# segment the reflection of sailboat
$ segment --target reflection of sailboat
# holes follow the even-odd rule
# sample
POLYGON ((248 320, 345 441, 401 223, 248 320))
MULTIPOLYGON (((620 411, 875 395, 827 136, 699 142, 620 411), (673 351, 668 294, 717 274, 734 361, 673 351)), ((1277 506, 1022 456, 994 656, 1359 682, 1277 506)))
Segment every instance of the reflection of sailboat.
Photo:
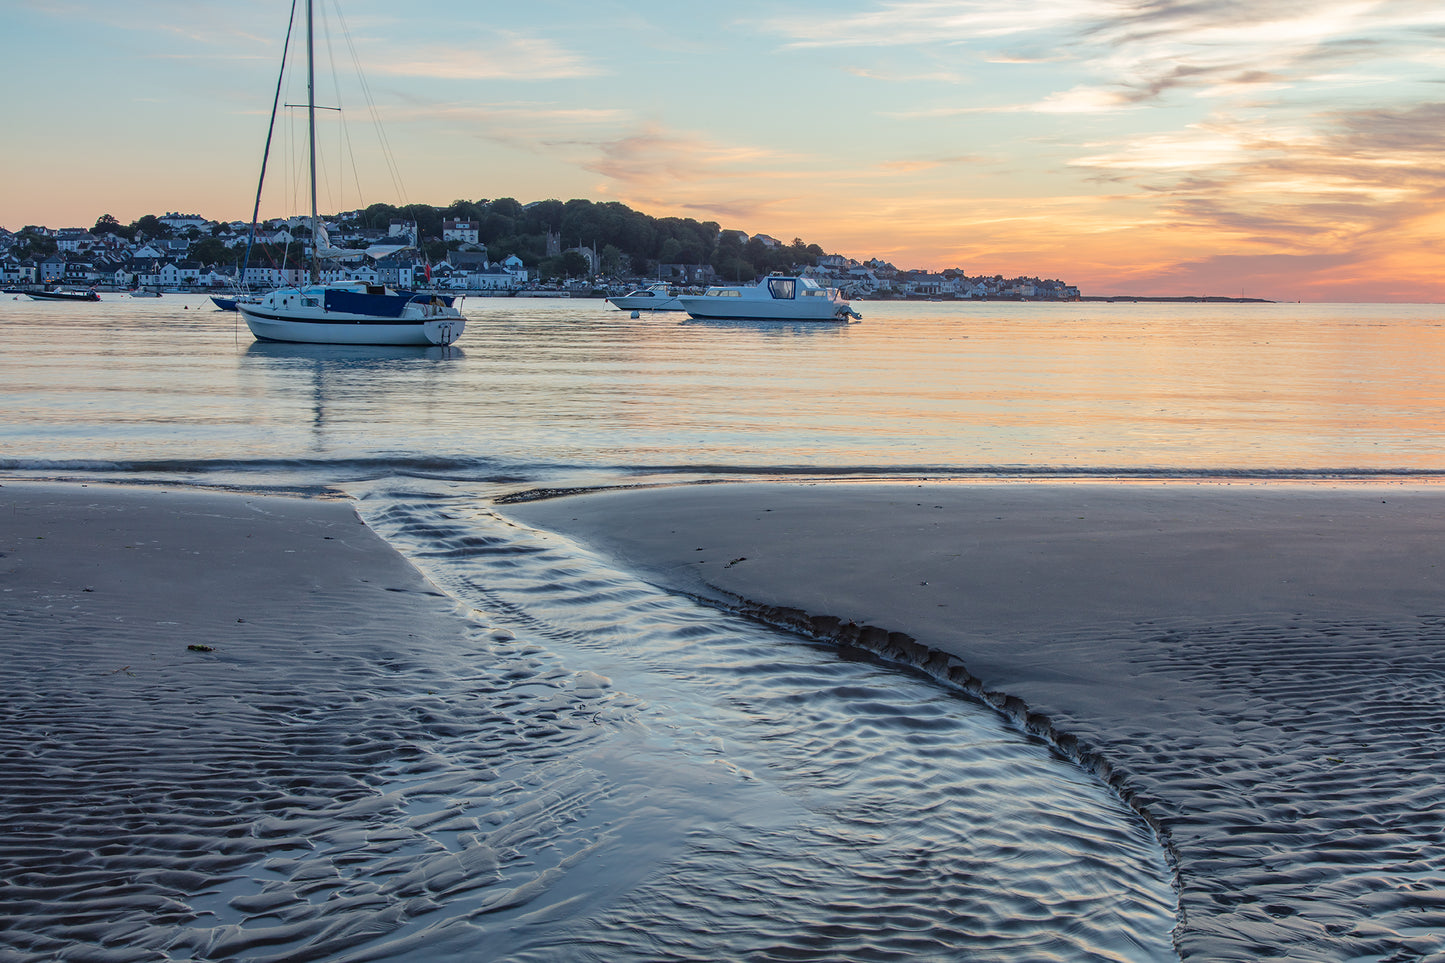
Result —
POLYGON ((310 422, 316 452, 326 452, 332 443, 327 434, 339 416, 344 421, 387 396, 414 398, 418 393, 431 394, 436 390, 430 379, 441 376, 448 363, 466 358, 462 348, 452 345, 405 346, 367 345, 339 345, 258 341, 250 344, 240 358, 240 369, 265 380, 264 390, 274 404, 285 404, 284 400, 309 396, 310 422), (425 379, 423 387, 419 388, 417 379, 425 379))
POLYGON ((306 0, 307 42, 307 99, 309 144, 312 252, 309 284, 277 288, 253 303, 242 299, 237 306, 255 338, 271 341, 318 344, 403 345, 449 345, 461 335, 466 322, 452 297, 398 290, 383 285, 351 280, 321 283, 320 259, 336 253, 317 214, 314 35, 313 0, 306 0))
POLYGON ((400 361, 409 359, 430 361, 457 360, 465 358, 464 349, 454 345, 323 345, 319 344, 258 341, 248 346, 246 353, 247 358, 335 361, 339 367, 365 367, 370 363, 400 361))

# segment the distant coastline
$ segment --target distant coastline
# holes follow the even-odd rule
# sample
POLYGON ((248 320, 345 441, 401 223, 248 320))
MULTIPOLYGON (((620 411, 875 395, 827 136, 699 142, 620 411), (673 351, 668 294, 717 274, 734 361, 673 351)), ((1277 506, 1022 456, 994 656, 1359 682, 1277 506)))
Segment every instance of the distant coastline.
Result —
POLYGON ((1239 303, 1243 304, 1254 303, 1270 304, 1279 302, 1270 299, 1237 297, 1209 296, 1147 296, 1113 295, 1111 296, 1081 296, 1078 301, 1115 303, 1122 302, 1206 303, 1239 303))

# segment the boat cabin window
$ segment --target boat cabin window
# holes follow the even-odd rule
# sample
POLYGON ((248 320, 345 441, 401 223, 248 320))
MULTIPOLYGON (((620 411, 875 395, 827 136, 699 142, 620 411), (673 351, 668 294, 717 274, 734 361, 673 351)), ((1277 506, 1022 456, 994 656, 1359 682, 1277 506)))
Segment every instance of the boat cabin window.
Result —
POLYGON ((796 280, 791 278, 774 278, 769 280, 768 287, 774 299, 794 300, 795 294, 796 280))

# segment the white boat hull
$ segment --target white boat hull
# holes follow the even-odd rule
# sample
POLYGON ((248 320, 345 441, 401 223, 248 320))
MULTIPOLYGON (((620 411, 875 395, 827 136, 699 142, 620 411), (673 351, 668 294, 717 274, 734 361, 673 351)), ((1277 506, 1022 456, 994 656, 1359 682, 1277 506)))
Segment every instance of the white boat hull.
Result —
POLYGON ((810 278, 773 275, 762 279, 752 286, 714 286, 701 296, 684 295, 679 299, 690 317, 702 320, 726 320, 846 323, 849 319, 860 317, 835 289, 821 287, 810 278))
POLYGON ((238 308, 245 318, 248 327, 256 338, 268 341, 319 344, 356 345, 449 345, 461 337, 466 321, 459 316, 415 321, 405 320, 381 322, 373 319, 338 316, 329 317, 323 321, 288 318, 267 314, 254 305, 240 304, 238 308))
POLYGON ((619 310, 630 311, 684 311, 680 297, 669 293, 665 287, 655 286, 645 290, 634 291, 624 295, 607 298, 619 310))
POLYGON ((256 302, 240 301, 237 305, 253 335, 259 339, 279 342, 346 345, 449 345, 462 335, 466 320, 448 298, 391 291, 382 287, 350 281, 302 288, 283 288, 272 291, 256 302))
POLYGON ((743 302, 732 299, 735 303, 723 303, 723 298, 684 298, 684 308, 691 317, 701 320, 770 320, 796 322, 847 322, 853 315, 847 303, 829 302, 820 298, 817 305, 809 305, 743 302))

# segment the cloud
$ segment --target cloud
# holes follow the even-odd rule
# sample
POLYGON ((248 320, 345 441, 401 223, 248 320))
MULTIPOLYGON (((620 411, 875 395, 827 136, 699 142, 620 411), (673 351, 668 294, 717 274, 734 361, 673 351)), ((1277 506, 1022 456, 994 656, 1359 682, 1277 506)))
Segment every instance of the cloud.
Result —
POLYGON ((600 75, 603 71, 579 55, 545 38, 500 31, 466 44, 428 44, 421 48, 408 48, 413 57, 389 60, 381 58, 371 62, 370 69, 381 74, 460 80, 523 80, 527 81, 573 79, 600 75))
MULTIPOLYGON (((821 23, 812 18, 781 16, 768 21, 767 30, 784 35, 789 47, 954 48, 958 59, 994 64, 1068 61, 1097 78, 1094 86, 1123 101, 1154 101, 1176 90, 1204 91, 1208 96, 1233 96, 1250 89, 1308 82, 1368 60, 1435 57, 1445 22, 1445 5, 1417 0, 1216 0, 1024 0, 1006 5, 980 0, 891 0, 821 23)), ((874 74, 865 64, 852 68, 863 77, 874 74)))
POLYGON ((685 184, 720 178, 731 179, 752 176, 761 162, 777 163, 786 160, 786 155, 743 145, 715 143, 697 135, 668 132, 654 125, 617 138, 593 142, 594 157, 582 165, 587 169, 626 184, 685 184))

